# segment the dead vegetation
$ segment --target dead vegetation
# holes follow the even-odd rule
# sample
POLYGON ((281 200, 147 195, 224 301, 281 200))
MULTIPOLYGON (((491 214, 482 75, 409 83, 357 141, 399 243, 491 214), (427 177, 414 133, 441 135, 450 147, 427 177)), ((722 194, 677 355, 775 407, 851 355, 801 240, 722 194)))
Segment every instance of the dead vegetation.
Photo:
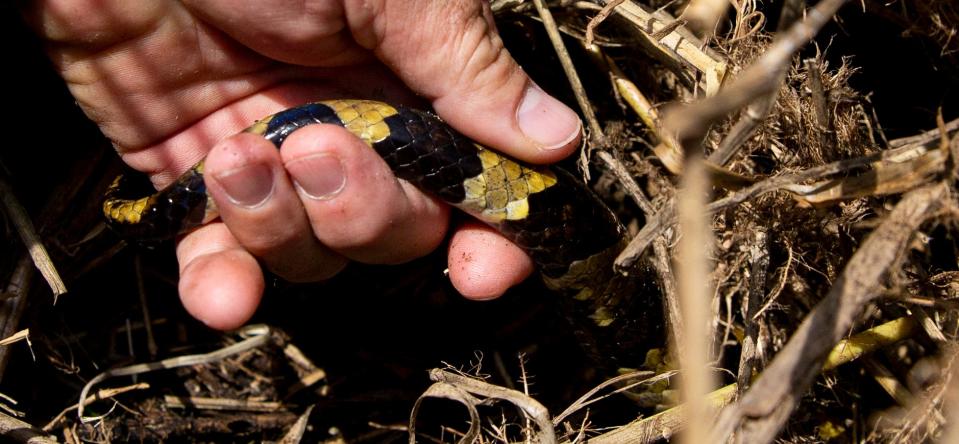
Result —
MULTIPOLYGON (((615 264, 623 273, 650 269, 665 302, 671 342, 643 370, 606 381, 581 354, 540 286, 528 282, 502 301, 479 306, 459 300, 441 275, 442 254, 397 268, 353 266, 343 276, 318 286, 290 286, 276 281, 257 320, 266 324, 219 337, 191 321, 178 306, 170 251, 127 248, 101 229, 96 201, 117 168, 111 151, 73 107, 34 44, 22 47, 26 78, 47 89, 23 114, 46 113, 63 122, 64 133, 48 143, 70 143, 80 147, 57 162, 39 167, 37 153, 6 151, 0 158, 5 235, 0 274, 4 281, 0 328, 3 337, 29 338, 0 347, 0 432, 17 442, 158 441, 403 442, 414 428, 419 442, 645 442, 683 438, 688 442, 956 442, 959 438, 956 336, 959 332, 956 176, 959 128, 954 99, 959 81, 959 10, 949 1, 894 2, 822 0, 806 9, 799 0, 767 5, 748 0, 679 2, 495 0, 490 3, 513 54, 544 87, 581 107, 590 140, 575 163, 635 235, 615 264), (910 45, 905 49, 886 46, 879 65, 867 55, 890 40, 910 45)), ((30 144, 44 127, 24 118, 12 144, 30 144)))

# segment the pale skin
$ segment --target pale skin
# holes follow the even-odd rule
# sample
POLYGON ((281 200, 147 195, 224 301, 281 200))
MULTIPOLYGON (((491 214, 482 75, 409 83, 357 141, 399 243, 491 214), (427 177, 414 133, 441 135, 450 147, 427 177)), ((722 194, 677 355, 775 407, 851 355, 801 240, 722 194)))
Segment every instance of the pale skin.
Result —
POLYGON ((421 106, 428 105, 459 131, 479 142, 531 163, 552 163, 569 155, 580 142, 581 124, 574 112, 536 87, 503 48, 484 0, 304 0, 298 1, 46 0, 27 3, 25 17, 48 43, 48 53, 83 110, 114 143, 125 162, 148 175, 161 188, 206 155, 206 183, 219 208, 222 218, 180 238, 177 245, 182 303, 192 315, 215 329, 240 327, 253 315, 264 291, 263 267, 292 282, 320 281, 336 274, 350 261, 385 264, 406 262, 440 247, 448 229, 453 231, 448 248, 449 277, 457 290, 470 299, 493 299, 531 274, 534 264, 518 247, 478 222, 449 227, 449 207, 394 177, 384 162, 358 139, 340 127, 314 124, 289 136, 279 151, 257 135, 235 134, 259 118, 302 103, 329 98, 371 98, 421 106))

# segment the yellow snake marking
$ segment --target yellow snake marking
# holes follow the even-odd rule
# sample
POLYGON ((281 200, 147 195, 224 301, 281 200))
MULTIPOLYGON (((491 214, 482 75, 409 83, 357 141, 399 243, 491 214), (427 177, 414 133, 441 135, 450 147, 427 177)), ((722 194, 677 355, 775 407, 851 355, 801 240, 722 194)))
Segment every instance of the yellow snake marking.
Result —
POLYGON ((134 224, 138 223, 145 208, 153 205, 153 197, 151 196, 132 201, 127 201, 120 199, 110 199, 105 202, 104 209, 104 214, 116 222, 134 224))
POLYGON ((263 136, 267 132, 269 122, 273 119, 273 114, 257 121, 252 125, 243 131, 250 133, 263 136))
POLYGON ((397 114, 397 110, 391 106, 380 102, 357 100, 333 100, 319 102, 332 108, 345 127, 370 145, 386 139, 390 134, 389 126, 384 121, 387 117, 397 114))
MULTIPOLYGON (((626 245, 625 239, 617 244, 584 259, 573 262, 566 273, 559 277, 553 278, 543 275, 543 280, 547 287, 553 290, 577 291, 573 299, 580 301, 586 301, 598 296, 615 297, 615 295, 597 295, 595 289, 597 288, 595 278, 602 267, 608 267, 613 260, 626 245)), ((617 320, 616 312, 605 308, 618 305, 617 299, 611 299, 596 308, 588 317, 599 327, 607 327, 617 320)))
POLYGON ((477 144, 477 154, 482 163, 482 173, 474 177, 466 179, 463 183, 466 197, 459 206, 474 215, 487 222, 495 223, 505 220, 520 220, 526 218, 529 213, 528 195, 543 191, 556 183, 556 176, 546 168, 529 168, 477 144))

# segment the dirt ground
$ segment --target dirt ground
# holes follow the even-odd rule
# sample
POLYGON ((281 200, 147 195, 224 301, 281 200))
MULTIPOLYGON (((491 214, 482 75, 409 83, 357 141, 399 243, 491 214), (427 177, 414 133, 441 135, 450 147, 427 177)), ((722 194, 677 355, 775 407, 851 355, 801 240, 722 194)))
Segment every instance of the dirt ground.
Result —
POLYGON ((692 442, 958 442, 959 384, 955 367, 959 281, 959 210, 955 182, 959 141, 959 5, 952 1, 819 1, 803 14, 801 2, 728 1, 716 26, 702 26, 685 2, 624 2, 591 27, 606 1, 547 1, 553 19, 544 19, 533 1, 497 0, 490 2, 508 49, 538 84, 583 112, 589 140, 582 153, 562 166, 583 176, 626 225, 634 240, 615 264, 626 273, 643 273, 662 302, 668 342, 656 344, 635 372, 616 381, 579 346, 552 294, 534 277, 493 302, 466 302, 445 277, 445 250, 400 266, 351 265, 330 282, 295 285, 272 279, 262 306, 247 329, 226 333, 211 331, 188 316, 179 303, 173 245, 129 246, 104 228, 99 198, 122 167, 110 144, 80 111, 11 5, 1 14, 7 45, 7 148, 0 153, 0 191, 4 200, 0 262, 0 338, 13 337, 0 351, 0 433, 13 442, 182 442, 406 442, 413 410, 418 442, 553 442, 640 442, 673 440, 682 429, 692 442), (21 228, 28 218, 69 291, 56 297, 28 254, 21 228), (675 407, 688 398, 685 409, 698 419, 725 406, 715 421, 688 421, 675 407), (568 57, 583 87, 572 88, 562 58, 568 57), (92 380, 83 412, 90 420, 80 422, 76 405, 92 380), (158 364, 93 378, 111 369, 163 361, 158 364), (559 48, 547 30, 562 36, 559 48))

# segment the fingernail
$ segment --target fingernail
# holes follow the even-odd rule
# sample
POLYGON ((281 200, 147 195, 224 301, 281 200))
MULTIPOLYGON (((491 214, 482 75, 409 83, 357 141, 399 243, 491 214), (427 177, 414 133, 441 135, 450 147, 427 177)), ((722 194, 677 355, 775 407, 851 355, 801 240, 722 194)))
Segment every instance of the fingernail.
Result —
POLYGON ((346 179, 343 165, 336 156, 328 154, 315 154, 317 155, 306 156, 292 161, 285 166, 291 174, 295 184, 305 194, 312 199, 327 200, 334 197, 344 188, 346 179))
POLYGON ((247 208, 254 208, 266 202, 272 194, 274 187, 273 174, 271 169, 265 165, 259 164, 251 164, 224 172, 215 176, 217 181, 226 193, 229 200, 235 205, 247 208))
POLYGON ((581 131, 581 122, 577 114, 564 104, 546 93, 536 85, 532 83, 527 88, 517 112, 517 117, 519 126, 526 136, 540 144, 543 149, 557 149, 566 146, 569 142, 577 137, 581 131))

